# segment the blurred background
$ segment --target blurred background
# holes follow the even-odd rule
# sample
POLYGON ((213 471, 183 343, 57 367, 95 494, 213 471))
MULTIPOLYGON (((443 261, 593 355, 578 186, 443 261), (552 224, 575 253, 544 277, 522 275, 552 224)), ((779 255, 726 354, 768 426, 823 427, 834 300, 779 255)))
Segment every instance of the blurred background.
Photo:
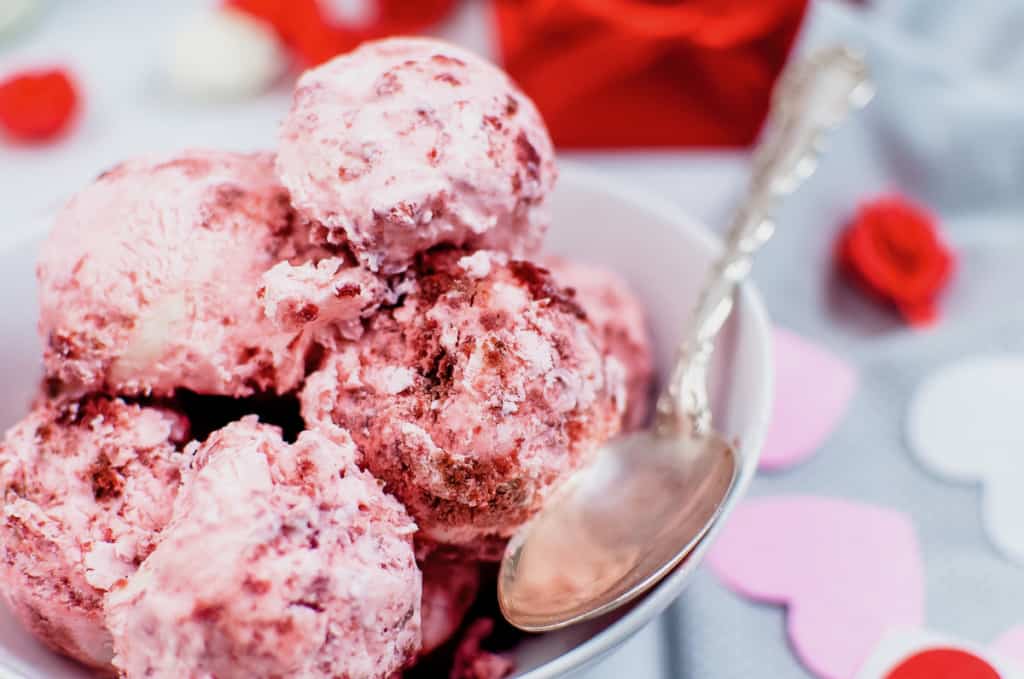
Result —
MULTIPOLYGON (((71 77, 80 101, 68 125, 49 138, 25 140, 8 133, 0 178, 6 209, 14 209, 13 223, 56 202, 105 168, 129 155, 207 145, 244 149, 267 147, 274 143, 277 123, 287 108, 294 76, 303 69, 349 49, 366 37, 422 32, 453 39, 501 63, 538 103, 560 148, 587 151, 588 160, 617 170, 623 151, 646 150, 640 167, 656 175, 664 167, 663 187, 677 193, 681 188, 671 150, 681 148, 737 151, 755 137, 771 88, 806 11, 804 0, 720 1, 669 3, 593 0, 554 2, 461 0, 186 0, 175 2, 111 0, 3 0, 0 79, 27 70, 61 68, 71 77)), ((727 166, 728 153, 708 157, 722 175, 742 177, 727 166)), ((725 178, 708 182, 716 195, 728 193, 725 178)), ((699 212, 717 202, 711 196, 692 209, 699 212)))
MULTIPOLYGON (((878 0, 861 2, 774 0, 0 0, 0 244, 18 237, 99 173, 128 156, 206 146, 243 150, 272 147, 296 74, 368 38, 424 32, 454 40, 500 63, 537 102, 564 159, 590 165, 625 182, 664 196, 716 230, 724 224, 747 179, 749 146, 758 134, 774 81, 790 56, 840 41, 865 52, 879 89, 872 107, 837 134, 819 172, 787 207, 754 275, 775 322, 843 362, 859 385, 801 458, 767 471, 754 485, 754 498, 824 496, 896 510, 913 524, 923 567, 925 602, 917 627, 981 648, 1024 621, 1024 575, 1020 554, 994 547, 982 509, 982 485, 950 482, 914 460, 904 435, 908 405, 929 375, 966 356, 1024 357, 1024 266, 1024 1, 878 0), (947 244, 956 265, 928 291, 936 305, 926 320, 900 306, 900 291, 844 279, 834 255, 843 232, 863 214, 857 210, 884 193, 910 202, 947 244)), ((785 610, 740 597, 706 571, 673 609, 586 677, 674 678, 845 677, 852 673, 808 661, 788 636, 785 610)), ((872 585, 843 577, 831 584, 837 610, 872 585)), ((800 419, 800 391, 835 390, 836 384, 810 382, 778 392, 800 419)), ((1008 468, 1014 491, 1024 491, 1024 465, 1017 456, 1008 468)), ((820 622, 842 639, 849 622, 839 613, 820 622)), ((973 398, 1005 399, 1009 394, 983 381, 973 398)), ((807 559, 802 576, 823 583, 833 577, 807 559)), ((1024 456, 1024 439, 1012 432, 999 439, 1024 456)), ((883 570, 888 554, 877 553, 870 562, 883 570)))

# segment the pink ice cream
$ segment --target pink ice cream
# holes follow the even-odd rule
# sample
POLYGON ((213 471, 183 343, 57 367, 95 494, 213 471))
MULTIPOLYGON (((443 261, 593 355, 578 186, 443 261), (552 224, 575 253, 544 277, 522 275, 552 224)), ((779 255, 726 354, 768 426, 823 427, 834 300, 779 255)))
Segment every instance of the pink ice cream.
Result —
POLYGON ((437 40, 401 38, 372 42, 305 73, 298 83, 291 111, 282 124, 277 169, 299 213, 325 227, 331 243, 347 242, 368 268, 390 274, 405 269, 416 254, 440 243, 493 249, 521 255, 536 249, 549 222, 544 202, 557 177, 551 141, 536 107, 500 69, 465 50, 437 40))
POLYGON ((339 340, 358 338, 362 333, 364 320, 374 313, 382 303, 394 301, 394 296, 385 279, 355 264, 349 257, 332 256, 316 261, 306 261, 299 264, 280 262, 262 276, 262 287, 257 291, 265 313, 279 330, 294 333, 304 332, 306 337, 325 347, 333 348, 339 340))
POLYGON ((3 520, 0 524, 0 591, 9 607, 25 626, 47 645, 88 665, 109 671, 112 649, 103 614, 103 595, 119 580, 131 574, 154 547, 157 535, 170 518, 171 506, 178 489, 183 456, 176 447, 188 436, 185 418, 167 410, 132 405, 104 396, 94 396, 79 402, 59 404, 44 402, 8 432, 0 450, 0 481, 4 489, 3 520))
POLYGON ((171 394, 177 387, 210 394, 242 396, 261 391, 287 392, 301 381, 312 337, 274 324, 264 313, 257 298, 263 273, 285 258, 298 264, 308 246, 308 230, 298 223, 289 205, 287 192, 276 182, 271 155, 194 151, 168 160, 144 159, 125 163, 106 173, 78 195, 60 212, 38 265, 46 374, 74 392, 105 390, 123 394, 171 394))
POLYGON ((189 448, 195 458, 160 544, 135 573, 107 596, 108 618, 116 650, 115 665, 128 676, 172 679, 385 678, 414 658, 420 644, 421 574, 414 561, 412 535, 417 528, 401 505, 382 491, 375 478, 355 468, 356 449, 344 432, 334 432, 331 440, 320 434, 304 431, 294 445, 282 442, 280 431, 248 417, 212 434, 203 445, 189 448))
POLYGON ((473 603, 480 588, 480 568, 478 564, 468 561, 431 558, 420 565, 423 575, 422 610, 422 638, 421 655, 425 655, 441 646, 455 634, 473 603))
POLYGON ((604 357, 581 308, 538 266, 482 251, 471 255, 449 250, 422 260, 402 305, 376 314, 362 340, 343 347, 328 357, 323 368, 309 377, 302 395, 303 416, 310 427, 347 429, 362 449, 364 465, 405 504, 421 528, 418 541, 426 545, 446 545, 484 559, 498 559, 505 540, 540 507, 558 483, 587 460, 598 445, 618 430, 625 398, 621 369, 604 357))
POLYGON ((627 402, 623 425, 623 430, 632 430, 642 427, 647 420, 652 403, 654 384, 653 351, 646 311, 625 280, 614 271, 557 257, 547 257, 543 262, 560 284, 571 288, 577 301, 586 312, 589 320, 597 331, 608 355, 621 363, 626 372, 627 402))

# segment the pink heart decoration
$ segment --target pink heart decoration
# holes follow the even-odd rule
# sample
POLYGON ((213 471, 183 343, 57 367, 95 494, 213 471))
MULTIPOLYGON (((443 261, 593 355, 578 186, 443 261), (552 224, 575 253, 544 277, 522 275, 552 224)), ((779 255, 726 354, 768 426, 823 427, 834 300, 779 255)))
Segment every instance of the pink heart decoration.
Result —
POLYGON ((792 466, 807 459, 817 451, 840 422, 848 407, 857 385, 857 375, 852 366, 834 354, 788 330, 776 328, 774 333, 775 377, 775 394, 773 412, 759 466, 762 470, 777 470, 792 466))
POLYGON ((849 679, 891 626, 919 626, 923 623, 925 595, 922 560, 914 527, 902 512, 846 500, 811 496, 756 498, 739 506, 709 555, 708 565, 728 587, 752 599, 788 606, 787 632, 797 656, 814 674, 825 679, 849 679))
POLYGON ((1024 625, 1020 625, 1009 630, 998 638, 992 645, 992 649, 996 652, 1024 666, 1024 625))

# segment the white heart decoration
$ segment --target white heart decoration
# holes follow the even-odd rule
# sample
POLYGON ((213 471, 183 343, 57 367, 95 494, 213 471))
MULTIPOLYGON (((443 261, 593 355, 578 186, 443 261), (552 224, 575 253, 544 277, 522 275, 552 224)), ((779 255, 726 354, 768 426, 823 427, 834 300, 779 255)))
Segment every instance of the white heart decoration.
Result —
POLYGON ((941 477, 954 481, 980 483, 983 487, 982 518, 990 539, 1007 558, 1024 565, 1024 477, 1024 355, 992 355, 967 358, 940 368, 921 384, 910 404, 907 426, 908 444, 920 463, 941 477))

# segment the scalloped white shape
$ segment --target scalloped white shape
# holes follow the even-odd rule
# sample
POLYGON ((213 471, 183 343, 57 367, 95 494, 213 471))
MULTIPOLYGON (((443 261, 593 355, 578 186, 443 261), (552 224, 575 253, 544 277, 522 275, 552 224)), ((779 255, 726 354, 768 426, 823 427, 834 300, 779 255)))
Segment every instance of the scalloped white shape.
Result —
POLYGON ((982 520, 991 541, 1007 559, 1024 564, 1024 355, 990 355, 969 357, 944 366, 927 378, 919 387, 910 404, 907 422, 907 437, 910 448, 922 465, 940 477, 955 482, 974 482, 982 485, 982 520))

